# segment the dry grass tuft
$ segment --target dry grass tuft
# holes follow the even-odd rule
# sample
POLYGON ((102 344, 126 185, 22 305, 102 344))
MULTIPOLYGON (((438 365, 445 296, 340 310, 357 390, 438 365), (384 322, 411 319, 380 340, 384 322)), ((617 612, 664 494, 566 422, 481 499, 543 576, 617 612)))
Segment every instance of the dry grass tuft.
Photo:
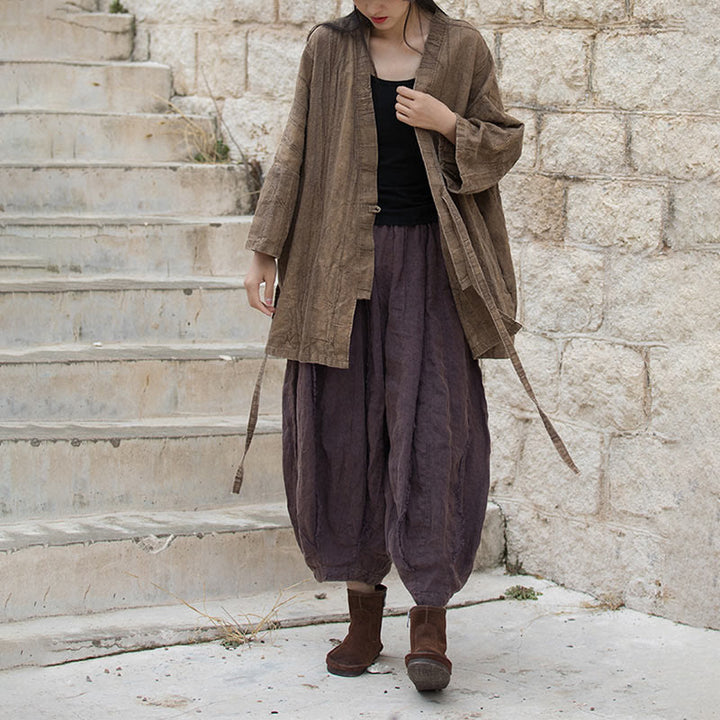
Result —
POLYGON ((234 145, 240 160, 236 163, 244 168, 250 203, 249 213, 254 214, 264 179, 261 163, 255 158, 249 158, 241 146, 235 139, 222 114, 222 110, 215 95, 214 96, 202 68, 199 68, 207 89, 208 96, 214 105, 217 122, 215 129, 211 132, 196 122, 171 101, 152 92, 152 96, 162 101, 170 111, 178 115, 185 121, 184 138, 190 160, 200 163, 232 163, 230 156, 230 148, 223 139, 220 132, 221 127, 230 141, 234 145))
MULTIPOLYGON (((166 593, 211 623, 218 632, 221 643, 228 649, 232 649, 255 642, 261 641, 273 631, 282 627, 281 621, 277 617, 279 609, 296 599, 297 594, 283 599, 285 593, 301 584, 301 582, 280 590, 270 610, 263 616, 251 613, 242 615, 240 619, 233 617, 226 609, 222 608, 227 617, 220 617, 207 613, 166 588, 154 582, 149 581, 152 586, 166 593)), ((126 573, 139 580, 143 579, 132 573, 126 573)))
POLYGON ((209 132, 204 126, 198 123, 190 117, 180 108, 170 100, 165 100, 169 109, 184 120, 183 133, 183 139, 188 151, 189 158, 193 161, 199 163, 229 163, 230 149, 218 135, 216 131, 209 132))
POLYGON ((589 609, 604 610, 616 611, 625 606, 621 595, 618 593, 609 592, 611 593, 603 593, 599 595, 596 602, 583 602, 582 606, 589 609))

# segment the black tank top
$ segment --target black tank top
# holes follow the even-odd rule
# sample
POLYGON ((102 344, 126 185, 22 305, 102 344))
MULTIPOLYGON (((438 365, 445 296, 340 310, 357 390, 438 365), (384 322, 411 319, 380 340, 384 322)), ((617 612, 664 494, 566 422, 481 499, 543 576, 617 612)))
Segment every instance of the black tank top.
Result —
POLYGON ((430 223, 438 219, 414 128, 397 120, 395 106, 398 86, 414 87, 414 80, 390 81, 371 76, 371 82, 378 139, 378 171, 377 176, 378 204, 382 210, 375 217, 375 225, 410 225, 430 223))

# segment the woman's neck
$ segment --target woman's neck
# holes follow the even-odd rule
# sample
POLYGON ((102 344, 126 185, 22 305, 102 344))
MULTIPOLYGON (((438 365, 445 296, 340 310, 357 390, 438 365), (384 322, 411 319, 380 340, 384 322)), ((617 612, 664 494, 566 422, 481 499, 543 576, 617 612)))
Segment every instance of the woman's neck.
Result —
POLYGON ((370 37, 374 40, 384 44, 403 46, 407 43, 416 48, 421 50, 425 40, 430 22, 431 15, 421 10, 413 3, 408 3, 408 13, 404 21, 387 30, 375 27, 370 29, 370 37))
POLYGON ((417 10, 413 5, 404 35, 401 23, 399 33, 384 33, 373 30, 369 36, 368 48, 378 77, 389 80, 406 80, 415 76, 424 51, 425 42, 430 26, 430 20, 432 16, 419 14, 417 10))

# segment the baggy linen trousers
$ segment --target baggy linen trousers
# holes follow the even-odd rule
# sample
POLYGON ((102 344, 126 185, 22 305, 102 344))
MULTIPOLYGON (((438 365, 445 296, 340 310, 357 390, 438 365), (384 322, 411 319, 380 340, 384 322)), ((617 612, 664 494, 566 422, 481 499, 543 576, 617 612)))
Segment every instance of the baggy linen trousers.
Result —
POLYGON ((393 563, 417 605, 444 606, 469 578, 479 546, 489 490, 490 439, 481 369, 468 348, 455 306, 440 245, 438 223, 406 226, 374 226, 375 270, 371 299, 357 301, 350 345, 349 368, 342 369, 288 360, 283 387, 283 471, 289 513, 300 549, 316 579, 380 583, 393 563))

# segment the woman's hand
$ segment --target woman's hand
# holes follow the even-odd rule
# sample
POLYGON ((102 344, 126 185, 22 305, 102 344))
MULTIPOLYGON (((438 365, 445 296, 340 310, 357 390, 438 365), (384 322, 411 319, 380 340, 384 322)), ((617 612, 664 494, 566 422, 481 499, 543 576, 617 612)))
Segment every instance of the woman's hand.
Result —
POLYGON ((276 310, 273 304, 274 287, 276 274, 276 262, 273 256, 261 252, 255 251, 248 271, 244 280, 244 284, 250 306, 260 311, 271 318, 276 310), (265 285, 264 291, 261 295, 261 284, 265 285))
POLYGON ((456 139, 456 117, 454 112, 445 104, 431 95, 401 85, 398 89, 396 107, 396 115, 399 120, 411 126, 439 132, 454 144, 456 139))

